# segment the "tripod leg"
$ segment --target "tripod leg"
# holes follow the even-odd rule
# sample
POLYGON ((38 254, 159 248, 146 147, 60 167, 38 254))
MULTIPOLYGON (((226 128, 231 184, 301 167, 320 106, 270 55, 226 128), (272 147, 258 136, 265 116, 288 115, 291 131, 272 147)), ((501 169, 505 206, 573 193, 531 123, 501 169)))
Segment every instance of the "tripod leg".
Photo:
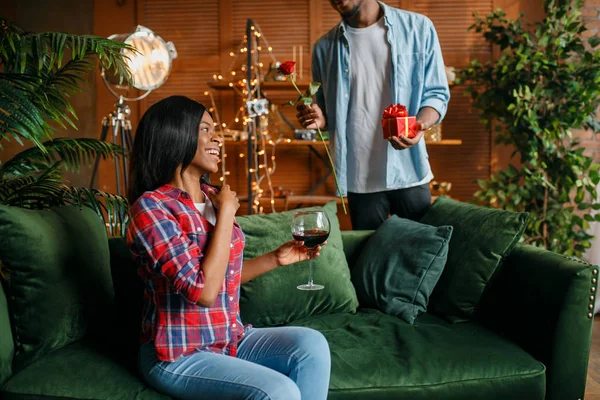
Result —
MULTIPOLYGON (((130 154, 132 150, 133 146, 132 129, 131 123, 129 120, 125 120, 125 136, 124 134, 125 142, 125 152, 127 160, 130 161, 130 154)), ((125 179, 127 187, 129 187, 129 167, 127 167, 125 175, 125 179)))
MULTIPOLYGON (((126 132, 127 148, 128 152, 132 150, 133 146, 132 129, 131 122, 128 120, 126 120, 126 127, 125 132, 126 132)), ((128 155, 129 157, 129 152, 128 155)))
MULTIPOLYGON (((114 158, 115 170, 115 174, 116 178, 115 180, 117 192, 118 195, 121 196, 120 174, 119 165, 119 156, 115 156, 114 158)), ((121 127, 121 121, 115 121, 115 123, 113 129, 113 143, 116 144, 118 143, 117 137, 121 127)))
MULTIPOLYGON (((100 155, 97 155, 94 164, 90 181, 89 187, 92 188, 94 187, 96 175, 97 173, 100 159, 100 155)), ((100 140, 105 142, 106 138, 109 124, 109 118, 105 117, 104 117, 102 122, 102 126, 100 140)))
POLYGON ((125 190, 126 194, 129 187, 128 162, 128 153, 129 149, 128 146, 128 138, 129 130, 127 125, 129 121, 121 121, 122 125, 121 140, 121 145, 126 153, 122 157, 123 171, 125 190))

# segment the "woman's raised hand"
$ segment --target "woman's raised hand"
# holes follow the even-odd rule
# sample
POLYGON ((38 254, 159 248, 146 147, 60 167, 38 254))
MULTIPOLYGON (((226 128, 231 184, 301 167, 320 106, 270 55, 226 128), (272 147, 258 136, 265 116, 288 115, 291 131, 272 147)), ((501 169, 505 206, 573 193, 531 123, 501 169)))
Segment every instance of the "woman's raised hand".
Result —
POLYGON ((232 213, 234 216, 239 207, 239 201, 236 195, 236 192, 232 191, 229 185, 225 184, 218 193, 212 192, 208 192, 211 200, 220 213, 232 213))

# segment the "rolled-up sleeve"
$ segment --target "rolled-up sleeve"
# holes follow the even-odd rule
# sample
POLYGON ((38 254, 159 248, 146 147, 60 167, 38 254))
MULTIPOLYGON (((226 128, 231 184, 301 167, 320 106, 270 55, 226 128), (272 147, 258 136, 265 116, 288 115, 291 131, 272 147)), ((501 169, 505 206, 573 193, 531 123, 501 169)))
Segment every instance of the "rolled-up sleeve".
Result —
POLYGON ((131 220, 127 235, 127 240, 131 250, 138 257, 144 258, 149 262, 143 263, 155 273, 167 278, 173 288, 191 303, 198 303, 204 284, 204 275, 201 269, 201 262, 204 256, 197 244, 188 238, 181 228, 175 217, 154 200, 150 198, 141 198, 131 213, 131 220))
POLYGON ((450 94, 443 57, 436 30, 432 22, 427 19, 426 28, 428 36, 427 48, 425 54, 425 71, 422 99, 420 108, 426 107, 430 107, 434 109, 440 114, 440 118, 437 122, 441 122, 445 115, 447 110, 447 106, 450 99, 450 94))

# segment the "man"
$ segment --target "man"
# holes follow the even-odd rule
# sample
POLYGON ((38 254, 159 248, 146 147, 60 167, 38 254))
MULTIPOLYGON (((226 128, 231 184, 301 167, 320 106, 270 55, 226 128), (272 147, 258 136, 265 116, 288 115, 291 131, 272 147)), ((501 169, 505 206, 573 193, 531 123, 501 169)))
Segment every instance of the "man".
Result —
POLYGON ((316 103, 311 106, 299 105, 297 117, 302 126, 309 129, 318 127, 329 130, 341 192, 348 195, 351 220, 354 229, 376 229, 391 213, 406 218, 417 220, 425 213, 431 201, 429 182, 433 178, 423 137, 424 131, 443 119, 450 96, 442 55, 436 31, 431 21, 425 16, 393 8, 374 0, 330 0, 331 5, 342 15, 342 22, 317 41, 313 48, 312 72, 314 81, 321 82, 322 86, 316 96, 316 103), (387 106, 399 103, 405 105, 411 117, 415 115, 420 131, 411 139, 403 137, 384 140, 381 124, 383 111, 387 106))

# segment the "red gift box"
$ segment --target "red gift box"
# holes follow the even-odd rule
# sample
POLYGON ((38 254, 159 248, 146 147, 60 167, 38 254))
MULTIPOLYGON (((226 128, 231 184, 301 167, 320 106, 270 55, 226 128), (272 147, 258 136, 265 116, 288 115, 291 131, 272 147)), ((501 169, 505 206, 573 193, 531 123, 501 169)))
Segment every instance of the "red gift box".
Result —
POLYGON ((395 136, 396 137, 405 136, 408 138, 412 138, 416 136, 417 132, 417 128, 416 117, 408 115, 406 107, 400 104, 395 105, 391 105, 384 110, 382 121, 383 135, 385 139, 395 136))

